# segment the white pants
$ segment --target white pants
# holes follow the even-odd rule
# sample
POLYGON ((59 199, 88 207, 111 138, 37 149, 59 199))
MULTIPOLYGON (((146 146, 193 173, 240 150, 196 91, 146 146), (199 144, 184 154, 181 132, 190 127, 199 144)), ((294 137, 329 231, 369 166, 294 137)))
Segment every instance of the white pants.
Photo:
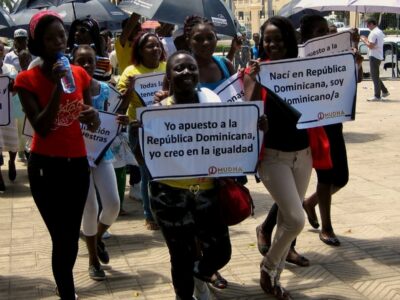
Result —
POLYGON ((98 214, 99 208, 96 193, 96 187, 99 193, 102 209, 99 219, 99 222, 105 225, 110 226, 116 219, 120 209, 120 204, 115 173, 114 171, 113 164, 109 162, 104 162, 103 159, 96 168, 91 168, 90 185, 83 216, 83 232, 85 236, 93 236, 97 234, 98 218, 98 214))
POLYGON ((277 227, 275 235, 270 248, 264 259, 264 264, 270 269, 283 269, 286 257, 292 242, 303 229, 305 221, 305 217, 302 205, 311 176, 312 164, 311 152, 309 148, 300 151, 292 152, 284 152, 266 148, 265 152, 258 170, 261 180, 279 207, 277 219, 277 227))

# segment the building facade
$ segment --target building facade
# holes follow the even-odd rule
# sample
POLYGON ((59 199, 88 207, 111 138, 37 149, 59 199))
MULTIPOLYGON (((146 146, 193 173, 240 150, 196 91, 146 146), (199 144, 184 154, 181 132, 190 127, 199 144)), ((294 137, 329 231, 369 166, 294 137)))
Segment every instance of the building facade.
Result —
POLYGON ((241 25, 245 27, 247 31, 258 32, 260 27, 269 15, 276 15, 282 6, 289 2, 291 0, 224 0, 227 4, 233 11, 235 16, 241 25), (271 8, 269 12, 269 7, 271 8))

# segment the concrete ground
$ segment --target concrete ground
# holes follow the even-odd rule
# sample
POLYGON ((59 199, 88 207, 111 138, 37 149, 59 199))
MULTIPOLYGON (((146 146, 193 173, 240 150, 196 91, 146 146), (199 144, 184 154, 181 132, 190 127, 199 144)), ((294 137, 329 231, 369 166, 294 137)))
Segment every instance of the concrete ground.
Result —
MULTIPOLYGON (((332 212, 334 228, 343 245, 337 248, 325 245, 318 239, 318 232, 307 223, 297 242, 297 250, 311 260, 311 266, 304 268, 288 265, 282 276, 282 283, 291 292, 294 299, 400 299, 400 150, 400 81, 385 81, 392 96, 383 102, 366 102, 366 98, 372 96, 372 83, 367 81, 359 84, 356 121, 345 123, 344 128, 347 144, 350 172, 350 180, 347 186, 333 197, 332 212)), ((145 228, 140 203, 126 197, 126 205, 129 215, 118 219, 110 230, 112 237, 105 242, 112 258, 106 271, 108 279, 102 282, 92 281, 88 275, 88 258, 84 241, 80 240, 80 249, 75 268, 75 282, 80 299, 175 299, 170 274, 169 254, 160 232, 149 231, 145 228)), ((55 286, 51 270, 51 245, 48 233, 30 195, 25 166, 18 162, 18 175, 14 184, 7 180, 7 166, 2 169, 8 190, 0 196, 0 299, 58 299, 54 293, 55 286)), ((256 246, 255 228, 265 217, 273 202, 263 186, 250 179, 249 187, 254 198, 256 207, 255 216, 230 229, 233 248, 232 261, 220 272, 229 282, 229 287, 222 291, 212 290, 215 299, 274 299, 262 292, 259 286, 259 265, 261 258, 256 246)), ((312 193, 315 188, 315 173, 307 193, 312 193)))

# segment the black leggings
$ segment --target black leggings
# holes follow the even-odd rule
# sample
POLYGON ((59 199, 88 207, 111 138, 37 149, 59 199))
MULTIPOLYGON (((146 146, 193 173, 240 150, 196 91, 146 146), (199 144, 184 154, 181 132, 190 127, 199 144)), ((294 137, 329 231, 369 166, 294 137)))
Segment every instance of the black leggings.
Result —
POLYGON ((52 250, 52 265, 53 273, 61 299, 66 300, 70 300, 75 299, 75 291, 73 279, 73 269, 76 259, 78 251, 78 245, 81 222, 89 185, 89 169, 86 157, 69 159, 67 158, 55 158, 31 153, 28 165, 28 173, 31 191, 34 200, 51 236, 53 249, 52 250))
POLYGON ((231 255, 231 247, 228 228, 225 224, 221 223, 221 221, 216 190, 199 191, 196 195, 188 190, 175 188, 156 182, 150 182, 150 198, 152 211, 160 227, 168 246, 171 259, 171 271, 174 288, 177 296, 183 300, 192 299, 194 288, 194 283, 193 276, 206 280, 210 278, 216 271, 220 269, 229 262, 231 255), (199 260, 198 269, 194 272, 195 260, 199 260), (198 258, 198 244, 201 248, 202 257, 198 258))

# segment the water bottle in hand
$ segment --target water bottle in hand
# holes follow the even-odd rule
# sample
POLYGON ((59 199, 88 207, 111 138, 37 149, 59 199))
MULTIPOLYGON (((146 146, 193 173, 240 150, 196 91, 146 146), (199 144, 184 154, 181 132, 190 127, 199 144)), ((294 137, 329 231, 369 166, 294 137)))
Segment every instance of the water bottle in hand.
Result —
POLYGON ((67 71, 65 76, 61 78, 61 82, 64 93, 73 93, 75 90, 75 83, 70 64, 68 58, 61 53, 57 54, 57 59, 62 62, 64 69, 67 71))

